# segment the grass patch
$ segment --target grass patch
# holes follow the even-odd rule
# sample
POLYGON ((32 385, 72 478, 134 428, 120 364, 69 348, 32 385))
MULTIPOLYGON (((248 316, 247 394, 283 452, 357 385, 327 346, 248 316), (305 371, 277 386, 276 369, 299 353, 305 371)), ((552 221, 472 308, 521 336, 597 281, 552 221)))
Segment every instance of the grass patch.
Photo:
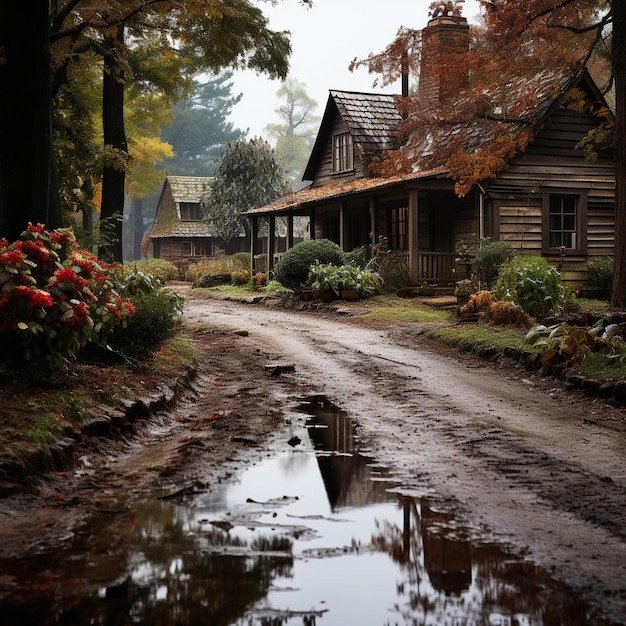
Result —
POLYGON ((606 354, 595 352, 591 352, 585 358, 579 366, 579 370, 582 375, 586 377, 596 377, 609 380, 622 380, 626 379, 626 362, 623 354, 621 358, 615 359, 610 359, 606 354))
POLYGON ((390 295, 380 295, 366 300, 369 311, 364 315, 364 319, 394 323, 450 322, 452 318, 451 314, 447 311, 435 308, 425 305, 416 299, 408 299, 390 295))
POLYGON ((508 327, 485 326, 465 324, 433 330, 427 335, 433 338, 464 351, 480 353, 490 352, 494 353, 498 352, 504 354, 512 350, 524 352, 535 356, 539 351, 524 341, 525 332, 518 328, 508 327))
POLYGON ((104 366, 77 362, 68 369, 42 378, 27 375, 24 371, 6 369, 0 372, 0 413, 3 417, 0 423, 0 451, 8 449, 17 450, 34 446, 43 447, 55 441, 68 425, 79 428, 84 421, 90 417, 94 408, 102 404, 114 406, 121 400, 140 397, 156 390, 164 380, 173 380, 186 374, 189 368, 197 364, 196 352, 190 344, 178 337, 165 342, 161 348, 137 367, 118 364, 104 366))

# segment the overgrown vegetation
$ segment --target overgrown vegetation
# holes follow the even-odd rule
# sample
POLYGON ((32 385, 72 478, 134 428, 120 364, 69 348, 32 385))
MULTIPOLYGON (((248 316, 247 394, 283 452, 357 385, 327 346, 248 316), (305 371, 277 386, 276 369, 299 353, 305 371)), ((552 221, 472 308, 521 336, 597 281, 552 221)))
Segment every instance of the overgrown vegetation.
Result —
POLYGON ((591 258, 587 262, 587 272, 588 282, 597 293, 598 298, 610 299, 612 286, 614 265, 612 257, 604 256, 591 258))
POLYGON ((163 282, 175 280, 179 279, 178 267, 171 262, 164 259, 155 258, 143 259, 130 262, 124 263, 124 272, 130 274, 142 272, 150 275, 163 282))
POLYGON ((499 240, 482 239, 475 253, 473 261, 473 265, 476 276, 482 289, 489 289, 493 288, 503 265, 515 257, 516 253, 515 249, 507 242, 499 240))
POLYGON ((542 318, 555 312, 566 303, 566 291, 557 269, 549 265, 545 258, 536 256, 524 255, 512 259, 503 264, 500 270, 495 287, 495 294, 496 300, 510 300, 521 306, 524 312, 533 317, 542 318))
POLYGON ((319 240, 309 240, 298 243, 282 255, 274 270, 274 279, 285 287, 295 291, 308 280, 310 268, 316 261, 322 264, 342 265, 344 259, 342 249, 332 241, 325 239, 319 240))

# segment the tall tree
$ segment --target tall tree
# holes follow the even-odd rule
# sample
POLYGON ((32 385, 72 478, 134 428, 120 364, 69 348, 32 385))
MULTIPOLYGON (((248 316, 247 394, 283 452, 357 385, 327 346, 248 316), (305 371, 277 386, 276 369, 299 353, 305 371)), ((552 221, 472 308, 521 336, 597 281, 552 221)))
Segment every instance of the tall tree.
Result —
POLYGON ((216 236, 228 241, 248 231, 248 223, 243 214, 251 209, 268 204, 282 195, 289 189, 281 166, 275 152, 267 142, 259 138, 253 138, 249 140, 241 139, 226 146, 210 189, 202 201, 205 220, 209 222, 216 236))
MULTIPOLYGON (((56 186, 50 184, 54 169, 50 146, 51 136, 50 128, 52 97, 67 80, 69 66, 84 54, 96 52, 113 58, 103 40, 123 27, 132 27, 131 45, 138 49, 149 34, 161 44, 160 55, 153 55, 153 66, 170 58, 177 58, 179 71, 172 74, 180 85, 196 72, 220 69, 224 67, 245 67, 268 73, 273 78, 286 76, 290 51, 288 33, 271 31, 263 12, 247 0, 226 0, 217 4, 214 0, 108 0, 95 5, 88 0, 61 0, 57 2, 28 4, 20 0, 5 0, 0 7, 0 136, 2 146, 0 156, 0 233, 9 238, 17 237, 29 220, 46 222, 51 228, 60 222, 56 186), (23 131, 18 140, 14 131, 17 126, 23 131)), ((117 47, 117 59, 125 63, 130 50, 117 47)), ((133 76, 126 74, 126 80, 134 80, 133 76)))
POLYGON ((268 124, 265 129, 269 136, 275 140, 275 148, 288 179, 293 189, 300 183, 310 154, 315 136, 319 119, 313 113, 317 106, 317 102, 309 96, 306 90, 306 84, 293 78, 288 78, 278 90, 276 96, 280 103, 274 110, 278 115, 280 119, 279 123, 268 124))
POLYGON ((51 101, 48 3, 42 2, 33 3, 3 1, 0 5, 0 235, 10 240, 16 239, 26 227, 28 221, 44 223, 51 227, 60 226, 60 216, 56 213, 57 203, 51 204, 49 190, 52 183, 50 166, 51 156, 51 101))
POLYGON ((234 128, 233 123, 228 121, 232 108, 240 101, 242 94, 232 95, 232 72, 226 72, 203 82, 194 79, 194 87, 191 94, 175 103, 172 109, 172 123, 162 129, 161 139, 171 145, 174 152, 173 156, 162 164, 163 168, 173 175, 210 176, 215 172, 217 161, 221 155, 224 144, 234 141, 243 136, 246 131, 234 128))

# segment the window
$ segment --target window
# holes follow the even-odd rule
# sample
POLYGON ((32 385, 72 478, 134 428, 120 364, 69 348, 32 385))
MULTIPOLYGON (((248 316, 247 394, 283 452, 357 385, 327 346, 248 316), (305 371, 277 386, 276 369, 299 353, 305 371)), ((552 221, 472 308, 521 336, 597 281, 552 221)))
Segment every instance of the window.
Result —
POLYGON ((575 249, 577 246, 577 196, 571 195, 550 195, 550 247, 553 248, 563 247, 567 249, 575 249))
POLYGON ((207 241, 203 239, 200 239, 196 241, 183 241, 181 245, 183 257, 196 257, 209 256, 209 246, 207 241))
POLYGON ((581 253, 586 250, 586 194, 558 193, 544 194, 544 215, 543 224, 544 228, 543 241, 544 252, 549 253, 560 249, 574 251, 581 253))
POLYGON ((333 172, 335 173, 349 171, 353 169, 353 149, 352 136, 348 133, 344 133, 333 136, 333 172))
POLYGON ((202 218, 200 208, 200 204, 192 202, 180 202, 180 217, 182 221, 201 221, 202 218))
POLYGON ((407 239, 407 231, 408 211, 407 207, 398 207, 389 209, 390 227, 390 250, 405 250, 408 248, 407 239))

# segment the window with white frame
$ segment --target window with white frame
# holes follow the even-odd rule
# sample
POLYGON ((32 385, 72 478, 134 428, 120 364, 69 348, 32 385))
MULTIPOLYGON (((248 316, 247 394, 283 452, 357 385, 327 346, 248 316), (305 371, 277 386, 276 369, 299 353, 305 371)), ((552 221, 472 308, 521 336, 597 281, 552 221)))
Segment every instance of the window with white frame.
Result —
POLYGON ((584 252, 586 248, 586 225, 587 203, 586 193, 572 193, 551 190, 543 196, 543 247, 545 253, 558 251, 562 253, 566 251, 584 252))
POLYGON ((352 170, 354 166, 353 153, 353 147, 352 136, 348 133, 342 133, 333 136, 333 172, 335 173, 348 171, 352 170))

